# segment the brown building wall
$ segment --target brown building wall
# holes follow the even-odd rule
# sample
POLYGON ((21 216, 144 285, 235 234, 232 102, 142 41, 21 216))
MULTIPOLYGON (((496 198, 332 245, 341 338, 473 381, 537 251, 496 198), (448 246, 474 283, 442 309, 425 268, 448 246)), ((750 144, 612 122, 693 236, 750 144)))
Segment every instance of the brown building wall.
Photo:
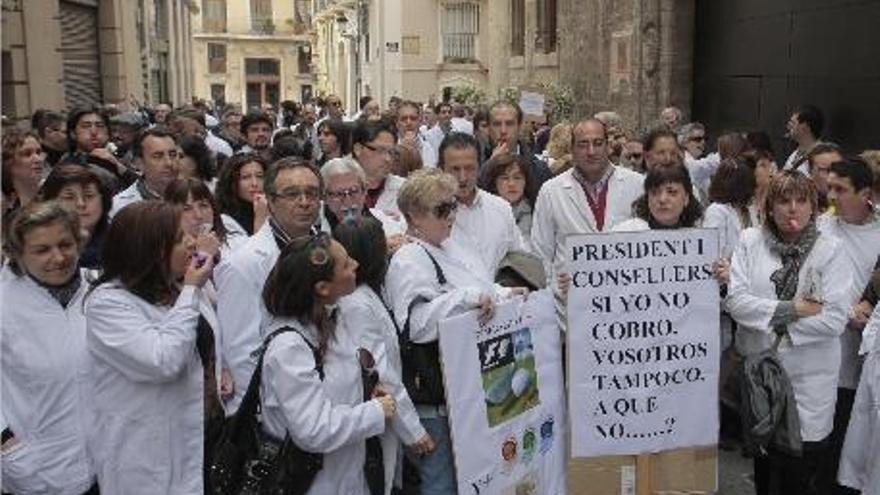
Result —
POLYGON ((576 117, 583 117, 605 110, 617 110, 630 128, 639 131, 656 121, 662 108, 671 104, 682 108, 686 115, 690 115, 693 62, 694 0, 561 0, 559 8, 560 45, 559 50, 560 82, 573 88, 576 117))

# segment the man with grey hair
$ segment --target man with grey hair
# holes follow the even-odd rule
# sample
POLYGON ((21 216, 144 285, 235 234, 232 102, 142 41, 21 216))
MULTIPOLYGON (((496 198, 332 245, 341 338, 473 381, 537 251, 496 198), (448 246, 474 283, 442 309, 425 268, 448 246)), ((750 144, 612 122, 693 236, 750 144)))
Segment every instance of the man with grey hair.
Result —
POLYGON ((704 157, 707 141, 706 127, 701 122, 690 122, 680 127, 677 132, 677 140, 680 147, 685 153, 684 163, 690 174, 692 183, 697 190, 698 196, 703 204, 708 204, 708 191, 711 180, 720 165, 720 154, 714 152, 704 157))
POLYGON ((676 131, 683 121, 683 114, 682 110, 674 106, 668 106, 661 111, 660 118, 661 123, 668 127, 671 131, 676 131))
POLYGON ((359 221, 362 217, 371 216, 379 220, 382 224, 389 243, 390 249, 395 250, 401 244, 406 228, 406 223, 400 215, 394 216, 377 208, 370 209, 366 205, 366 174, 362 167, 351 157, 333 158, 325 163, 321 169, 321 174, 325 187, 325 199, 323 211, 324 218, 331 229, 341 222, 352 221, 359 221))

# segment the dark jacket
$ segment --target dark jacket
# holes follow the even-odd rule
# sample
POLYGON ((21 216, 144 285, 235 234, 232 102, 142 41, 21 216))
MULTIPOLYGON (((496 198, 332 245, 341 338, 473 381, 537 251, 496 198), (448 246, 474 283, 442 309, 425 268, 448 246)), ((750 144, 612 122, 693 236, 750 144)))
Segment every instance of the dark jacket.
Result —
POLYGON ((800 456, 802 444, 796 400, 788 377, 776 353, 775 348, 744 358, 740 383, 742 398, 740 407, 746 447, 753 452, 765 452, 770 448, 789 455, 800 456))

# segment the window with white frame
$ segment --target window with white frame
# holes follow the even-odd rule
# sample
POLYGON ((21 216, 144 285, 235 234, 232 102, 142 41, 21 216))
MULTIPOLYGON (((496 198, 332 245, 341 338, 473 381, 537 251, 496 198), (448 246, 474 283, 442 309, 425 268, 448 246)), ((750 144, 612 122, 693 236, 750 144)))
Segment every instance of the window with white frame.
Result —
POLYGON ((443 46, 443 62, 460 63, 473 62, 477 60, 477 45, 480 19, 479 4, 473 1, 449 1, 441 5, 442 12, 441 23, 443 46))

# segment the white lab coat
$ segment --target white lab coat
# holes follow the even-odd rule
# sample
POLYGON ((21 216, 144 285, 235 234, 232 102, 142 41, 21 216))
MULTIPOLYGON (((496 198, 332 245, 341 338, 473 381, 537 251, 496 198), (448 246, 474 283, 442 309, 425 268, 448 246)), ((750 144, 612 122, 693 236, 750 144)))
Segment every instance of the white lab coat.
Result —
POLYGON ((735 207, 725 203, 711 203, 706 209, 703 217, 702 226, 708 228, 715 228, 719 230, 719 241, 721 256, 729 259, 735 250, 739 242, 741 234, 744 228, 741 218, 735 207))
MULTIPOLYGON (((801 267, 796 298, 809 296, 823 301, 823 308, 820 314, 799 319, 787 325, 789 337, 784 338, 778 349, 779 358, 790 380, 797 404, 803 440, 813 442, 824 439, 832 430, 840 361, 839 337, 847 321, 847 290, 851 279, 850 272, 843 257, 839 256, 840 240, 821 233, 801 267)), ((771 252, 766 241, 764 228, 750 228, 743 232, 739 245, 733 255, 728 295, 725 301, 728 312, 740 324, 736 342, 737 350, 744 355, 751 355, 770 348, 775 338, 770 322, 778 303, 774 285, 770 278, 771 274, 782 266, 780 258, 771 252)))
POLYGON ((222 260, 214 272, 214 278, 217 289, 217 312, 222 338, 224 363, 231 371, 234 381, 234 396, 226 405, 228 415, 235 412, 243 397, 257 362, 251 355, 262 343, 263 330, 270 320, 270 316, 263 303, 262 292, 267 277, 275 265, 280 253, 269 223, 267 221, 249 240, 222 260))
POLYGON ((410 302, 420 296, 428 301, 414 306, 410 323, 410 337, 413 342, 424 344, 438 339, 437 326, 441 320, 476 308, 483 293, 498 301, 509 295, 511 290, 499 286, 484 276, 485 270, 480 268, 481 262, 478 255, 468 250, 450 238, 442 244, 442 248, 417 240, 404 245, 392 257, 386 278, 386 293, 399 327, 404 327, 410 302), (434 266, 424 249, 429 251, 441 268, 447 280, 447 284, 443 286, 439 284, 434 266))
POLYGON ((337 333, 331 340, 323 358, 324 381, 320 380, 312 351, 302 338, 308 338, 313 345, 318 345, 317 330, 311 325, 305 326, 293 319, 277 319, 268 326, 267 333, 287 325, 302 330, 303 337, 294 332, 281 333, 273 341, 265 354, 262 375, 261 397, 263 429, 275 438, 283 439, 287 431, 298 447, 309 452, 324 453, 323 465, 307 494, 312 495, 369 495, 363 468, 365 459, 365 439, 384 433, 386 421, 381 406, 374 400, 363 402, 363 390, 359 364, 356 351, 357 347, 344 332, 337 333))
POLYGON ((229 255, 247 242, 250 237, 246 230, 232 216, 225 214, 221 214, 221 220, 226 231, 226 242, 223 248, 222 255, 229 255))
POLYGON ((510 204, 500 197, 477 188, 475 199, 472 205, 459 204, 451 236, 454 240, 480 256, 488 278, 493 279, 503 258, 511 251, 527 251, 521 232, 516 223, 510 204))
MULTIPOLYGON (((124 289, 116 281, 98 286, 86 299, 87 345, 90 355, 91 404, 95 412, 92 431, 89 436, 89 452, 94 460, 102 493, 131 495, 180 494, 203 495, 204 399, 203 367, 196 348, 197 324, 201 313, 214 330, 218 327, 211 305, 200 288, 184 285, 173 307, 153 305, 124 289)), ((219 337, 215 331, 215 352, 220 362, 219 337)), ((215 369, 218 385, 220 369, 215 369)))
POLYGON ((89 407, 86 394, 87 378, 86 326, 81 303, 88 286, 85 281, 65 309, 43 288, 26 275, 18 276, 4 267, 0 287, 3 297, 2 323, 0 327, 2 350, 2 377, 2 423, 0 429, 10 427, 19 444, 2 454, 2 490, 9 493, 79 495, 88 490, 95 480, 94 469, 86 452, 89 407))
MULTIPOLYGON (((875 340, 862 370, 861 380, 857 391, 843 448, 838 473, 839 483, 862 491, 862 495, 880 495, 880 340, 875 340)), ((880 322, 880 304, 875 309, 868 324, 875 331, 880 322)))
POLYGON ((391 174, 389 174, 386 179, 383 191, 377 200, 374 208, 380 210, 398 215, 401 215, 397 201, 399 191, 405 181, 402 177, 391 174))
POLYGON ((720 155, 716 152, 710 154, 701 158, 694 158, 689 152, 685 151, 684 164, 689 173, 692 183, 699 194, 698 196, 704 204, 708 202, 708 191, 711 180, 719 167, 721 162, 720 155))
MULTIPOLYGON (((851 277, 848 283, 847 310, 860 301, 863 292, 869 281, 880 252, 880 217, 874 215, 869 222, 859 225, 847 223, 838 215, 828 213, 818 217, 817 226, 821 232, 837 237, 841 241, 839 254, 846 260, 851 277)), ((855 330, 846 325, 840 339, 841 347, 841 363, 839 381, 839 387, 853 390, 857 390, 863 361, 859 355, 862 336, 862 329, 855 330)))
POLYGON ((143 200, 144 199, 137 187, 138 182, 136 181, 127 188, 114 195, 109 215, 111 219, 124 207, 143 200))
POLYGON ((413 445, 426 434, 413 404, 401 380, 401 372, 402 368, 396 327, 388 310, 377 294, 368 285, 360 285, 353 293, 339 300, 339 322, 336 330, 338 335, 343 333, 359 347, 365 348, 373 354, 381 382, 386 386, 394 397, 397 405, 397 412, 389 424, 393 431, 386 431, 382 438, 383 456, 386 475, 385 480, 386 494, 390 493, 398 460, 399 443, 406 445, 413 445))
MULTIPOLYGON (((570 169, 544 183, 538 195, 533 216, 531 238, 535 253, 543 260, 548 286, 552 288, 556 297, 557 311, 561 324, 565 323, 563 299, 558 288, 557 275, 565 270, 566 257, 565 246, 567 236, 575 234, 594 233, 598 232, 595 219, 582 186, 575 180, 570 169)), ((627 168, 611 165, 615 168, 613 174, 609 179, 603 230, 609 231, 617 224, 632 218, 632 205, 644 192, 643 188, 644 176, 627 168)))
POLYGON ((650 230, 650 226, 648 222, 641 218, 635 217, 620 223, 616 225, 612 228, 612 232, 641 232, 650 230))

